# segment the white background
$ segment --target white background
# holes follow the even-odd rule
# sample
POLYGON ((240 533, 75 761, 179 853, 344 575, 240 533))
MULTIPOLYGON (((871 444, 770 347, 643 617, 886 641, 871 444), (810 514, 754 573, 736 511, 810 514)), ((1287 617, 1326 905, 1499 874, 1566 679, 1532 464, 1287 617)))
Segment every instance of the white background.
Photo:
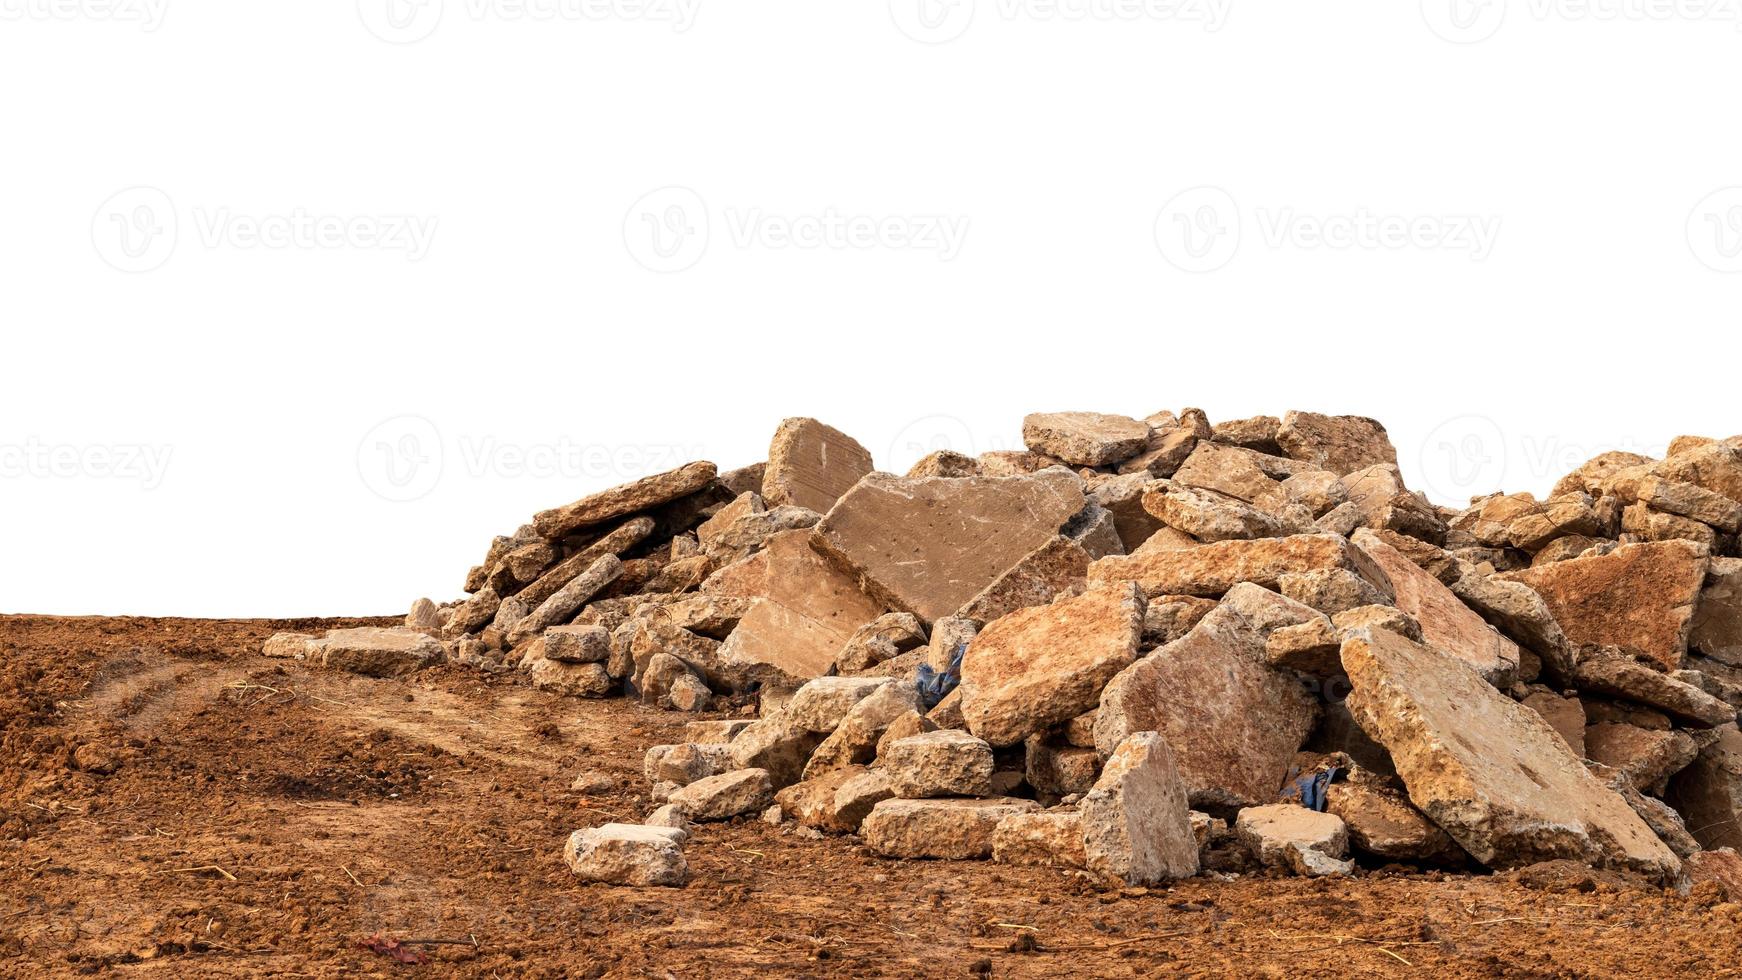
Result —
POLYGON ((1604 448, 1658 449, 1679 432, 1742 432, 1735 391, 1742 194, 1742 138, 1734 103, 1742 34, 1733 5, 1442 1, 1345 3, 954 0, 553 2, 368 0, 261 4, 214 0, 0 0, 4 381, 0 385, 0 610, 241 616, 397 613, 419 595, 450 599, 489 542, 540 509, 698 455, 730 468, 758 459, 783 415, 814 415, 852 433, 896 472, 935 445, 975 452, 1016 446, 1024 412, 1081 408, 1139 415, 1196 404, 1218 420, 1299 408, 1377 416, 1389 427, 1410 483, 1445 503, 1496 488, 1545 491, 1562 471, 1604 448), (838 217, 877 232, 800 248, 791 239, 838 217), (1337 237, 1359 219, 1412 232, 1402 239, 1337 237), (302 217, 333 219, 317 236, 270 237, 302 217), (412 251, 403 223, 433 231, 412 251), (1498 231, 1476 249, 1472 221, 1498 231))

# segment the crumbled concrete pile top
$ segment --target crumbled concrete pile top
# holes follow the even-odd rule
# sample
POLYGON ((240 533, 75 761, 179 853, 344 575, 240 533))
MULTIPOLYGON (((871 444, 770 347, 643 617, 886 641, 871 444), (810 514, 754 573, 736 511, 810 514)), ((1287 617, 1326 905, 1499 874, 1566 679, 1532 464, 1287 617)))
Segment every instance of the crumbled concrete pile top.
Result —
POLYGON ((1677 438, 1663 459, 1606 452, 1565 476, 1546 499, 1499 492, 1446 508, 1405 487, 1387 431, 1373 419, 1299 412, 1220 423, 1193 409, 1138 418, 1068 410, 1028 416, 1023 451, 930 454, 901 476, 878 471, 860 443, 813 418, 780 423, 765 462, 727 472, 701 461, 555 507, 492 542, 455 602, 417 601, 403 628, 273 636, 265 652, 375 675, 400 675, 449 660, 576 697, 630 696, 668 710, 706 713, 685 744, 651 747, 646 774, 660 807, 647 824, 582 828, 568 846, 568 863, 589 880, 646 885, 684 881, 683 848, 713 820, 772 819, 811 833, 858 835, 872 853, 894 858, 979 859, 1046 865, 1138 885, 1206 873, 1349 875, 1389 863, 1500 868, 1565 858, 1681 884, 1696 867, 1731 867, 1742 839, 1742 439, 1677 438))

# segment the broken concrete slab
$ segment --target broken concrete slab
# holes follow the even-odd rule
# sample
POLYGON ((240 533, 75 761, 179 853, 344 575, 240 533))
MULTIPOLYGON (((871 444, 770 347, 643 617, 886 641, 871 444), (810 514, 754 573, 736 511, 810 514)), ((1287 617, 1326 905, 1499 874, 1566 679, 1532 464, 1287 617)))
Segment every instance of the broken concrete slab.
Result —
POLYGON ((533 522, 538 534, 554 541, 578 530, 651 509, 704 489, 714 482, 717 470, 711 462, 693 462, 677 469, 643 478, 637 481, 584 497, 568 505, 537 513, 533 522))
POLYGON ((954 613, 1028 555, 1057 536, 1061 527, 1083 508, 1085 500, 1079 478, 1064 470, 1049 470, 1031 476, 999 478, 907 479, 872 474, 848 491, 812 533, 811 544, 839 568, 858 579, 866 592, 896 611, 911 612, 927 623, 954 613))
POLYGON ((1263 663, 1263 639, 1238 611, 1224 604, 1206 617, 1184 637, 1133 663, 1111 681, 1102 692, 1094 729, 1097 750, 1108 756, 1130 735, 1145 731, 1159 732, 1170 743, 1194 809, 1223 812, 1273 799, 1293 757, 1314 725, 1315 701, 1298 682, 1263 663))
POLYGON ((961 666, 961 711, 969 731, 997 746, 1013 745, 1095 707, 1105 683, 1131 663, 1136 655, 1144 624, 1144 600, 1135 585, 1128 583, 1092 590, 1080 596, 1058 600, 1049 605, 1019 610, 990 623, 968 647, 961 666))
POLYGON ((1302 533, 1310 529, 1310 515, 1302 508, 1297 516, 1280 516, 1219 492, 1199 489, 1171 480, 1155 480, 1146 487, 1141 499, 1144 509, 1164 524, 1184 532, 1203 542, 1274 537, 1295 533, 1302 533))
POLYGON ((606 554, 597 559, 591 566, 564 585, 519 621, 506 637, 510 645, 518 645, 541 634, 546 628, 567 623, 585 603, 624 573, 624 565, 615 554, 606 554))
POLYGON ((822 742, 822 736, 809 731, 783 711, 776 711, 748 725, 731 743, 734 765, 738 768, 756 768, 766 770, 776 790, 800 781, 811 753, 822 742))
POLYGON ((544 632, 544 654, 547 659, 573 663, 602 663, 608 660, 610 655, 610 633, 604 627, 590 624, 552 627, 544 632))
POLYGON ((1694 649, 1707 656, 1733 666, 1742 667, 1742 559, 1721 557, 1711 559, 1691 624, 1689 644, 1694 649))
POLYGON ((530 681, 535 688, 573 697, 602 697, 612 692, 616 686, 602 663, 575 663, 542 658, 534 662, 530 672, 530 681))
POLYGON ((1612 647, 1585 648, 1573 673, 1573 682, 1581 690, 1623 698, 1653 707, 1700 728, 1734 723, 1737 718, 1737 708, 1699 688, 1677 679, 1612 647))
POLYGON ((731 771, 699 779, 684 786, 670 795, 669 802, 683 808, 690 819, 697 821, 720 821, 743 815, 761 812, 773 802, 773 788, 768 771, 751 768, 731 771))
POLYGON ((1691 763, 1699 753, 1701 746, 1687 733, 1675 730, 1649 730, 1622 723, 1605 722, 1589 726, 1584 735, 1587 758, 1618 771, 1637 789, 1648 792, 1691 763))
POLYGON ((1087 864, 1081 815, 1074 811, 1062 810, 1013 814, 1003 819, 994 830, 992 858, 995 862, 1009 865, 1067 868, 1083 868, 1087 864))
POLYGON ((945 729, 898 739, 880 748, 876 766, 889 777, 892 791, 896 797, 913 799, 952 796, 992 796, 993 751, 986 742, 963 731, 945 729))
POLYGON ((310 656, 318 653, 322 667, 379 677, 402 676, 441 662, 446 654, 442 644, 423 632, 404 628, 359 627, 329 630, 323 638, 308 645, 310 656))
POLYGON ((1090 582, 1137 581, 1149 596, 1172 594, 1216 597, 1244 581, 1275 590, 1282 575, 1320 568, 1343 568, 1359 574, 1384 592, 1391 591, 1389 579, 1374 561, 1339 535, 1303 534, 1277 538, 1224 541, 1183 550, 1161 551, 1103 558, 1089 565, 1090 582))
POLYGON ((1575 644, 1616 646, 1644 655, 1666 670, 1679 670, 1686 651, 1694 613, 1706 576, 1708 558, 1704 548, 1680 540, 1621 546, 1608 554, 1576 558, 1498 575, 1501 580, 1524 583, 1542 596, 1569 640, 1575 644))
POLYGON ((948 798, 944 799, 889 799, 875 805, 860 827, 866 846, 874 853, 893 858, 928 858, 958 860, 985 859, 993 853, 993 838, 999 823, 1011 815, 1039 810, 1035 801, 1007 798, 977 799, 948 798))
POLYGON ((1351 540, 1382 569, 1395 590, 1395 606, 1416 619, 1420 626, 1422 639, 1435 649, 1457 657, 1496 687, 1509 687, 1516 676, 1521 655, 1516 643, 1502 635, 1468 607, 1448 588, 1373 531, 1364 529, 1355 533, 1351 540))
POLYGON ((1153 730, 1126 736, 1111 753, 1097 782, 1079 803, 1086 865, 1090 870, 1137 886, 1194 876, 1198 870, 1198 848, 1190 820, 1186 784, 1182 781, 1169 741, 1153 730))
POLYGON ((855 765, 828 771, 787 787, 777 794, 776 799, 782 810, 802 825, 831 833, 858 833, 865 818, 878 803, 895 797, 887 773, 855 765))
POLYGON ((1329 784, 1326 791, 1326 810, 1343 821, 1354 846, 1363 852, 1391 860, 1425 860, 1448 859, 1462 852, 1449 836, 1407 801, 1406 796, 1383 778, 1364 769, 1358 769, 1346 779, 1329 784))
POLYGON ((871 453, 849 436, 814 418, 787 418, 779 426, 771 442, 762 488, 762 497, 773 506, 794 505, 825 514, 842 495, 874 468, 871 453))
POLYGON ((600 827, 577 830, 568 839, 564 852, 565 863, 582 880, 616 885, 680 887, 687 878, 688 870, 678 839, 681 830, 632 824, 609 823, 600 827))
POLYGON ((1353 862, 1347 860, 1348 836, 1344 821, 1334 814, 1316 811, 1292 804, 1269 804, 1241 809, 1235 825, 1235 832, 1246 846, 1266 865, 1283 868, 1304 876, 1351 875, 1354 870, 1353 862))
POLYGON ((1088 412, 1033 413, 1024 418, 1023 437, 1028 450, 1046 454, 1074 465, 1096 467, 1116 464, 1144 452, 1152 432, 1149 424, 1128 417, 1088 412))
POLYGON ((1356 416, 1332 416, 1309 412, 1290 411, 1283 416, 1275 440, 1287 456, 1342 475, 1376 464, 1397 464, 1396 452, 1383 425, 1374 419, 1356 416))
POLYGON ((787 704, 785 710, 795 723, 815 733, 826 735, 833 732, 858 703, 881 688, 896 683, 893 679, 876 677, 819 677, 802 685, 787 704))
POLYGON ((1456 658, 1390 633, 1375 631, 1354 634, 1344 643, 1343 660, 1352 688, 1347 703, 1358 724, 1388 751, 1412 803, 1482 863, 1502 868, 1564 857, 1671 878, 1679 868, 1679 861, 1619 796, 1607 788, 1567 751, 1563 740, 1536 713, 1504 696, 1456 658))
POLYGON ((1056 536, 1023 558, 957 611, 958 617, 987 623, 1020 609, 1047 605, 1057 597, 1081 590, 1085 586, 1090 556, 1078 543, 1064 536, 1056 536))

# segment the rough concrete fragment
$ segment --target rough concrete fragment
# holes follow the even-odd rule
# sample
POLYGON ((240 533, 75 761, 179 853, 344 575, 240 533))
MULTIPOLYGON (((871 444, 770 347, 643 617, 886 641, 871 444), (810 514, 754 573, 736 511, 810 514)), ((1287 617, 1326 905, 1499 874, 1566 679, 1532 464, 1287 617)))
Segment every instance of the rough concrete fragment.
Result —
POLYGON ((1201 441, 1196 444, 1191 453, 1172 475, 1173 481, 1184 486, 1213 491, 1265 510, 1280 508, 1288 503, 1289 499, 1280 482, 1264 470, 1258 454, 1232 447, 1201 441))
POLYGON ((1348 834, 1343 820, 1335 814, 1315 811, 1292 804, 1270 804, 1242 809, 1235 824, 1236 834, 1264 864, 1288 869, 1297 874, 1309 876, 1348 875, 1354 872, 1354 863, 1345 859, 1348 846, 1348 834))
POLYGON ((960 609, 956 616, 986 623, 1020 609, 1046 605, 1056 597, 1080 590, 1086 580, 1090 556, 1078 543, 1064 536, 1057 536, 1021 559, 960 609))
POLYGON ((1263 663, 1264 639, 1237 610, 1224 604, 1183 637, 1128 666, 1103 689, 1094 729, 1096 746, 1103 755, 1110 755, 1128 736, 1145 731, 1159 732, 1170 744, 1195 809, 1225 810, 1273 799, 1295 753, 1313 726, 1316 705, 1299 683, 1263 663))
POLYGON ((610 632, 603 627, 595 625, 569 625, 549 628, 544 635, 544 654, 547 659, 575 663, 602 663, 610 658, 610 632))
POLYGON ((1707 656, 1734 666, 1742 667, 1742 558, 1712 558, 1697 604, 1690 632, 1690 646, 1707 656))
POLYGON ((420 598, 414 601, 404 623, 407 628, 422 630, 438 630, 442 624, 437 605, 431 600, 427 598, 420 598))
POLYGON ((1212 428, 1214 443, 1237 446, 1268 454, 1280 454, 1281 450, 1277 443, 1281 422, 1276 416, 1256 416, 1250 418, 1226 421, 1216 424, 1212 428))
POLYGON ((1131 553, 1164 526, 1160 520, 1143 507, 1144 490, 1154 479, 1146 472, 1115 477, 1104 480, 1090 490, 1089 499, 1112 516, 1114 528, 1121 540, 1121 553, 1131 553))
POLYGON ((994 831, 992 857, 995 862, 1012 865, 1069 868, 1085 868, 1086 858, 1081 815, 1073 811, 1045 811, 1014 814, 1003 819, 994 831))
POLYGON ((1388 605, 1366 605, 1339 612, 1332 617, 1332 625, 1341 635, 1357 629, 1384 629, 1417 641, 1423 640, 1421 624, 1413 617, 1399 609, 1388 605))
POLYGON ((776 797, 780 807, 802 825, 833 833, 857 833, 863 821, 875 805, 894 796, 887 774, 859 766, 849 766, 812 777, 781 790, 776 797))
POLYGON ((598 559, 583 572, 563 586, 515 625, 508 635, 510 645, 517 645, 541 633, 548 627, 566 623, 586 602, 623 573, 624 565, 614 554, 606 554, 598 559))
POLYGON ((903 798, 926 798, 948 796, 992 796, 993 752, 986 742, 959 730, 945 729, 899 739, 882 748, 877 758, 877 766, 888 775, 895 796, 903 798))
POLYGON ((1296 671, 1316 677, 1331 677, 1341 673, 1340 649, 1341 645, 1341 631, 1328 619, 1321 616, 1316 619, 1277 628, 1266 638, 1264 657, 1266 662, 1276 667, 1296 671))
POLYGON ((843 496, 812 533, 812 545, 844 571, 857 577, 865 590, 895 610, 911 612, 927 623, 952 614, 1035 550, 1056 537, 1061 527, 1083 508, 1085 500, 1079 478, 1063 470, 1050 470, 1030 476, 1001 478, 905 479, 872 474, 843 496))
POLYGON ((1276 437, 1277 444, 1290 457, 1333 472, 1341 476, 1372 465, 1397 463, 1396 453, 1383 426, 1374 419, 1355 416, 1329 416, 1316 413, 1291 411, 1282 418, 1276 437))
POLYGON ((1388 592, 1382 592, 1366 579, 1345 568, 1319 568, 1286 573, 1278 577, 1278 591, 1285 596, 1328 615, 1334 615, 1360 606, 1377 605, 1390 605, 1395 597, 1388 592))
POLYGON ((1376 585, 1389 586, 1389 580, 1373 561, 1340 536, 1322 534, 1304 534, 1278 538, 1223 541, 1186 550, 1162 551, 1126 556, 1111 556, 1091 563, 1089 571, 1090 583, 1108 581, 1137 581, 1148 595, 1178 594, 1212 597, 1221 595, 1242 581, 1275 589, 1282 575, 1319 568, 1344 568, 1358 573, 1376 585))
POLYGON ((1031 736, 1025 743, 1025 780, 1037 793, 1057 797, 1086 793, 1092 788, 1100 772, 1101 764, 1099 755, 1093 748, 1051 744, 1039 736, 1031 736))
POLYGON ((310 654, 319 653, 323 667, 376 677, 401 676, 440 662, 446 655, 441 643, 422 632, 401 628, 359 627, 328 631, 323 638, 310 645, 310 654))
POLYGON ((1585 744, 1586 716, 1581 702, 1575 697, 1565 697, 1546 690, 1531 692, 1520 702, 1535 711, 1560 735, 1576 758, 1582 759, 1586 757, 1585 744))
POLYGON ((1172 477, 1197 446, 1199 438, 1195 432, 1182 428, 1156 428, 1141 453, 1119 464, 1118 471, 1121 475, 1141 475, 1154 478, 1172 477))
POLYGON ((1343 481, 1334 473, 1324 470, 1310 470, 1281 480, 1281 487, 1288 500, 1304 507, 1315 518, 1320 518, 1349 500, 1343 481))
POLYGON ((1621 723, 1600 723, 1589 726, 1584 735, 1587 757, 1621 773, 1637 790, 1648 791, 1689 764, 1699 755, 1700 745, 1686 733, 1674 730, 1649 730, 1621 723))
POLYGON ((771 442, 762 493, 767 502, 776 506, 795 505, 820 513, 826 512, 837 499, 874 468, 871 454, 855 440, 840 431, 811 418, 788 418, 780 424, 771 442))
POLYGON ((705 711, 711 706, 713 698, 712 691, 702 679, 692 674, 687 673, 674 678, 664 700, 672 708, 679 711, 696 712, 705 711))
POLYGON ((1154 731, 1144 731, 1127 736, 1111 753, 1099 779, 1079 804, 1087 868, 1138 886, 1194 876, 1198 870, 1198 846, 1191 827, 1186 789, 1167 739, 1154 731))
POLYGON ((917 718, 921 703, 916 685, 905 680, 889 682, 876 688, 851 707, 832 732, 814 751, 805 769, 806 779, 812 778, 831 769, 870 763, 875 758, 880 738, 897 719, 910 714, 917 718))
POLYGON ((1024 441, 1029 450, 1043 453, 1077 466, 1105 466, 1118 463, 1145 451, 1152 431, 1148 424, 1127 417, 1086 412, 1033 413, 1025 417, 1023 425, 1024 441))
POLYGON ((778 789, 799 781, 812 751, 820 744, 822 737, 798 724, 783 711, 778 710, 748 725, 731 743, 734 765, 739 768, 759 768, 767 771, 774 787, 778 789))
POLYGON ((1524 650, 1535 654, 1556 680, 1568 680, 1572 675, 1577 653, 1543 598, 1530 586, 1481 573, 1466 561, 1447 556, 1445 561, 1435 559, 1437 571, 1433 573, 1465 604, 1524 650))
POLYGON ((928 638, 922 623, 910 613, 888 613, 860 627, 848 640, 836 657, 836 668, 844 674, 866 670, 926 643, 928 638))
POLYGON ((582 697, 604 697, 616 687, 602 663, 577 663, 557 661, 546 658, 535 662, 531 668, 530 679, 534 687, 563 695, 582 697))
POLYGON ((711 744, 726 744, 730 742, 751 723, 747 720, 735 719, 689 721, 685 724, 683 734, 687 742, 700 745, 711 744))
POLYGON ((1583 650, 1573 675, 1574 684, 1581 690, 1623 698, 1653 707, 1698 727, 1712 727, 1736 722, 1737 711, 1733 706, 1695 686, 1676 679, 1610 646, 1583 650))
POLYGON ((1143 634, 1143 643, 1158 645, 1168 643, 1184 635, 1217 605, 1216 600, 1189 596, 1163 595, 1149 599, 1146 607, 1143 634))
POLYGON ((793 722, 812 732, 825 735, 832 733, 859 702, 881 688, 895 683, 893 679, 877 677, 818 677, 801 686, 786 707, 786 712, 793 722))
POLYGON ((311 634, 295 632, 278 632, 269 637, 262 646, 262 655, 267 657, 300 659, 319 652, 319 639, 311 634))
POLYGON ((969 646, 961 668, 961 710, 969 731, 997 746, 1012 745, 1095 707, 1104 684, 1134 660, 1143 629, 1144 600, 1134 584, 1097 589, 1044 606, 1020 610, 990 623, 969 646))
POLYGON ((502 599, 493 587, 485 586, 456 608, 444 629, 444 634, 450 637, 457 637, 475 632, 489 623, 496 614, 502 599))
POLYGON ((716 467, 711 462, 693 462, 677 469, 648 477, 583 498, 565 506, 541 512, 534 517, 534 525, 540 535, 551 540, 563 537, 577 530, 647 510, 699 491, 714 482, 716 467))
POLYGON ((992 855, 994 834, 1000 822, 1011 815, 1036 811, 1040 807, 1033 801, 1007 798, 977 799, 889 799, 877 804, 863 822, 861 830, 867 847, 875 853, 894 858, 983 859, 992 855))
POLYGON ((729 744, 711 743, 682 743, 674 745, 655 746, 646 753, 643 764, 644 774, 650 783, 669 782, 679 786, 686 786, 699 780, 731 771, 734 767, 732 753, 729 744))
POLYGON ((687 878, 688 869, 679 844, 681 830, 667 827, 612 823, 595 828, 576 830, 569 838, 564 851, 564 860, 575 874, 583 880, 618 885, 643 886, 681 886, 687 878))
POLYGON ((795 687, 830 670, 837 654, 858 629, 884 613, 884 607, 864 593, 854 579, 826 561, 810 547, 810 531, 796 530, 773 535, 762 552, 750 558, 746 573, 726 583, 710 579, 710 594, 734 595, 751 600, 745 614, 719 650, 722 667, 734 674, 737 687, 758 683, 795 687))
POLYGON ((974 458, 948 449, 940 449, 930 453, 915 463, 904 476, 911 478, 922 477, 937 477, 956 478, 977 476, 981 475, 978 463, 974 458))
POLYGON ((671 795, 669 801, 683 808, 691 820, 699 821, 719 821, 746 814, 760 812, 773 802, 773 789, 768 771, 751 768, 732 771, 700 779, 686 785, 671 795))
POLYGON ((1681 540, 1621 546, 1609 554, 1578 558, 1501 574, 1499 579, 1524 583, 1542 596, 1569 640, 1575 644, 1612 645, 1642 654, 1668 670, 1679 669, 1686 651, 1695 608, 1706 577, 1707 555, 1701 547, 1681 540))
POLYGON ((1187 533, 1202 542, 1273 537, 1306 531, 1310 522, 1304 508, 1296 519, 1281 517, 1240 500, 1215 491, 1198 489, 1176 481, 1156 480, 1147 487, 1142 497, 1144 509, 1165 524, 1187 533))
POLYGON ((1569 754, 1561 737, 1534 712, 1501 694, 1457 659, 1392 633, 1355 633, 1344 644, 1343 661, 1353 690, 1346 702, 1360 726, 1387 749, 1413 803, 1483 864, 1505 867, 1564 857, 1672 877, 1680 863, 1620 797, 1604 786, 1569 754))
POLYGON ((1381 568, 1393 586, 1396 607, 1414 617, 1420 625, 1422 639, 1433 648, 1456 657, 1497 687, 1509 687, 1516 676, 1520 658, 1518 647, 1468 608, 1452 591, 1373 531, 1364 529, 1355 533, 1352 541, 1381 568))
POLYGON ((981 454, 976 459, 979 475, 985 477, 1005 477, 1030 475, 1052 467, 1065 465, 1062 460, 1040 453, 1024 451, 991 451, 981 454))
POLYGON ((1412 806, 1404 795, 1380 777, 1365 770, 1358 769, 1347 779, 1332 783, 1326 790, 1327 811, 1343 820, 1352 844, 1361 851, 1392 860, 1425 860, 1456 855, 1460 850, 1447 834, 1412 806))

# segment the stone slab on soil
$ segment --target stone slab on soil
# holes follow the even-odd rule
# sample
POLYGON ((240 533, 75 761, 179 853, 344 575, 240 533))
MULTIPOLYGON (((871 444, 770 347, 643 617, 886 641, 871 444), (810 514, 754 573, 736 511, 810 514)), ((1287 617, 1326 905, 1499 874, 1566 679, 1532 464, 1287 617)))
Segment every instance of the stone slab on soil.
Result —
POLYGON ((1235 826, 1235 832, 1246 846, 1266 865, 1284 868, 1304 876, 1347 875, 1354 873, 1354 863, 1347 860, 1348 836, 1344 821, 1334 814, 1285 803, 1250 807, 1240 811, 1235 826))
POLYGON ((871 453, 849 436, 815 419, 802 417, 783 420, 772 440, 762 486, 762 496, 770 506, 794 505, 823 514, 861 478, 874 470, 871 453))
POLYGON ((1078 476, 1063 470, 1047 470, 1030 476, 908 479, 875 474, 864 478, 841 498, 812 532, 812 545, 848 574, 855 576, 868 593, 895 610, 913 613, 927 623, 953 614, 1034 551, 1054 538, 1067 521, 1084 508, 1085 498, 1078 476))
POLYGON ((633 824, 610 823, 600 827, 578 830, 570 836, 564 850, 564 859, 571 871, 583 880, 616 885, 643 886, 681 886, 687 878, 688 870, 679 842, 680 829, 633 824))
POLYGON ((993 839, 993 860, 1003 864, 1083 869, 1087 863, 1081 814, 1074 811, 1044 811, 1017 814, 1004 818, 995 829, 993 839))
POLYGON ((1134 585, 1128 583, 1098 589, 1048 605, 1019 610, 987 625, 968 647, 961 667, 962 715, 970 731, 996 746, 1012 745, 1094 708, 1106 683, 1135 659, 1144 623, 1144 598, 1134 585))
POLYGON ((1539 715, 1498 692, 1459 660, 1385 631, 1358 631, 1345 641, 1342 657, 1353 690, 1346 702, 1360 726, 1387 749, 1412 803, 1482 863, 1503 868, 1563 857, 1671 878, 1680 862, 1620 796, 1607 788, 1567 751, 1564 741, 1539 715))
POLYGON ((887 773, 855 765, 832 770, 782 789, 775 797, 782 810, 804 826, 833 833, 857 833, 863 821, 875 805, 895 796, 887 773))
POLYGON ((1695 610, 1706 576, 1708 558, 1703 548, 1683 540, 1623 545, 1608 554, 1585 556, 1506 573, 1497 577, 1525 584, 1541 594, 1568 639, 1576 645, 1614 646, 1644 655, 1666 670, 1679 670, 1686 652, 1695 610))
POLYGON ((1130 735, 1112 752, 1098 780, 1079 804, 1086 866, 1093 871, 1135 885, 1150 885, 1197 874, 1199 850, 1192 828, 1186 790, 1167 740, 1157 732, 1147 731, 1130 735))
POLYGON ((999 823, 1011 815, 1036 811, 1041 808, 1034 801, 1008 798, 974 799, 890 799, 877 804, 863 822, 861 830, 866 845, 873 853, 896 858, 928 858, 957 860, 984 859, 992 856, 994 836, 999 823))
POLYGON ((691 820, 699 821, 719 821, 742 815, 761 812, 774 801, 773 789, 767 770, 751 768, 732 771, 706 777, 690 783, 671 795, 668 801, 683 808, 691 820))
POLYGON ((446 656, 441 643, 421 632, 404 628, 358 627, 332 630, 310 646, 312 653, 318 650, 322 665, 328 668, 381 677, 405 675, 440 662, 446 656))
POLYGON ((555 540, 580 529, 651 509, 704 489, 714 481, 718 469, 710 462, 697 461, 670 471, 654 475, 582 498, 570 504, 538 513, 532 521, 539 534, 546 539, 555 540))

